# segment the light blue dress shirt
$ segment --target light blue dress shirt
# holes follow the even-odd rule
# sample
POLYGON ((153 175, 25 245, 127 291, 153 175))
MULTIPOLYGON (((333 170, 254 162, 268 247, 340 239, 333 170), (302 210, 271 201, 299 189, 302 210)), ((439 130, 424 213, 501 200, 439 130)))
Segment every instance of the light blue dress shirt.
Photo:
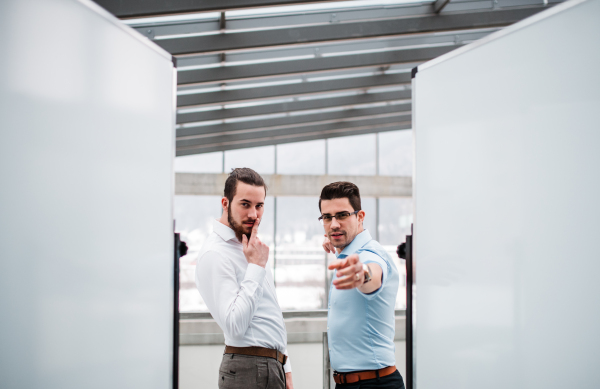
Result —
MULTIPOLYGON (((344 372, 364 370, 375 370, 395 365, 395 347, 394 343, 395 323, 395 304, 399 283, 399 276, 398 271, 392 259, 379 243, 372 239, 368 231, 364 230, 347 246, 336 256, 339 260, 357 252, 362 263, 376 263, 380 265, 383 271, 382 286, 375 292, 366 295, 356 288, 349 290, 338 290, 331 284, 329 292, 328 319, 328 343, 331 365, 336 372, 344 372)), ((333 279, 337 278, 334 272, 333 279)))

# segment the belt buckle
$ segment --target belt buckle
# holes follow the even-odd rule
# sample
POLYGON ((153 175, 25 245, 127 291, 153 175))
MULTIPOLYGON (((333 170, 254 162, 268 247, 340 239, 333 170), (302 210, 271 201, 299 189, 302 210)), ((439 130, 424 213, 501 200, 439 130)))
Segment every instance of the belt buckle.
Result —
POLYGON ((334 370, 333 376, 335 381, 336 376, 337 377, 338 377, 340 381, 339 383, 341 384, 348 383, 343 381, 346 381, 346 374, 344 373, 339 373, 335 371, 334 370))

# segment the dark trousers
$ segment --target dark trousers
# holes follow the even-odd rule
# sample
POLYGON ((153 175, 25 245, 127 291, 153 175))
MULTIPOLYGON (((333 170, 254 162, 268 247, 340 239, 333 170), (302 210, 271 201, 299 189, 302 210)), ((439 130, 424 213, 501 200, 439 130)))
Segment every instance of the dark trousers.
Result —
POLYGON ((285 374, 283 369, 283 365, 273 358, 235 354, 224 354, 219 370, 219 389, 240 389, 244 388, 257 389, 285 389, 285 374))
POLYGON ((406 389, 401 375, 397 369, 395 372, 387 376, 373 379, 365 380, 354 383, 344 384, 336 384, 335 389, 402 389, 406 389))

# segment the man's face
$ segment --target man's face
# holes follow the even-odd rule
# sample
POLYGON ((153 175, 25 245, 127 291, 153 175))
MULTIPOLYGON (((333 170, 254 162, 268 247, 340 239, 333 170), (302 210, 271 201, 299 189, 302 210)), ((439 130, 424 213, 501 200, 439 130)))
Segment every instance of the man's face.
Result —
POLYGON ((250 238, 252 228, 257 218, 262 218, 264 210, 265 192, 265 188, 261 186, 254 186, 238 181, 236 189, 236 193, 232 201, 227 204, 228 220, 230 226, 234 231, 239 241, 241 242, 243 233, 250 238))
MULTIPOLYGON (((337 248, 342 249, 352 242, 356 236, 363 231, 362 223, 365 216, 365 212, 361 210, 355 215, 351 215, 342 221, 338 221, 337 218, 333 218, 330 223, 324 223, 324 230, 333 246, 337 248)), ((321 211, 322 215, 334 215, 344 211, 350 213, 354 212, 348 198, 340 198, 331 200, 321 200, 321 211)))

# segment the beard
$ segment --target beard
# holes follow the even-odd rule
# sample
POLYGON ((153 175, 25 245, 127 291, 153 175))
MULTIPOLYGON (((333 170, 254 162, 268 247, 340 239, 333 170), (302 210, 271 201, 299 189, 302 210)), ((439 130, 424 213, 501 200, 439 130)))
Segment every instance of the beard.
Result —
POLYGON ((348 239, 346 231, 340 230, 336 230, 329 233, 328 234, 328 238, 333 246, 336 248, 342 249, 346 247, 348 244, 348 239), (332 234, 335 234, 343 234, 344 238, 343 241, 339 241, 337 242, 332 238, 332 234))
MULTIPOLYGON (((242 236, 245 234, 249 241, 251 234, 251 230, 249 234, 245 232, 245 227, 241 224, 236 223, 232 216, 231 209, 231 204, 229 204, 228 207, 228 222, 230 226, 233 230, 237 238, 241 243, 242 241, 242 236)), ((244 222, 243 220, 242 223, 244 222)))

